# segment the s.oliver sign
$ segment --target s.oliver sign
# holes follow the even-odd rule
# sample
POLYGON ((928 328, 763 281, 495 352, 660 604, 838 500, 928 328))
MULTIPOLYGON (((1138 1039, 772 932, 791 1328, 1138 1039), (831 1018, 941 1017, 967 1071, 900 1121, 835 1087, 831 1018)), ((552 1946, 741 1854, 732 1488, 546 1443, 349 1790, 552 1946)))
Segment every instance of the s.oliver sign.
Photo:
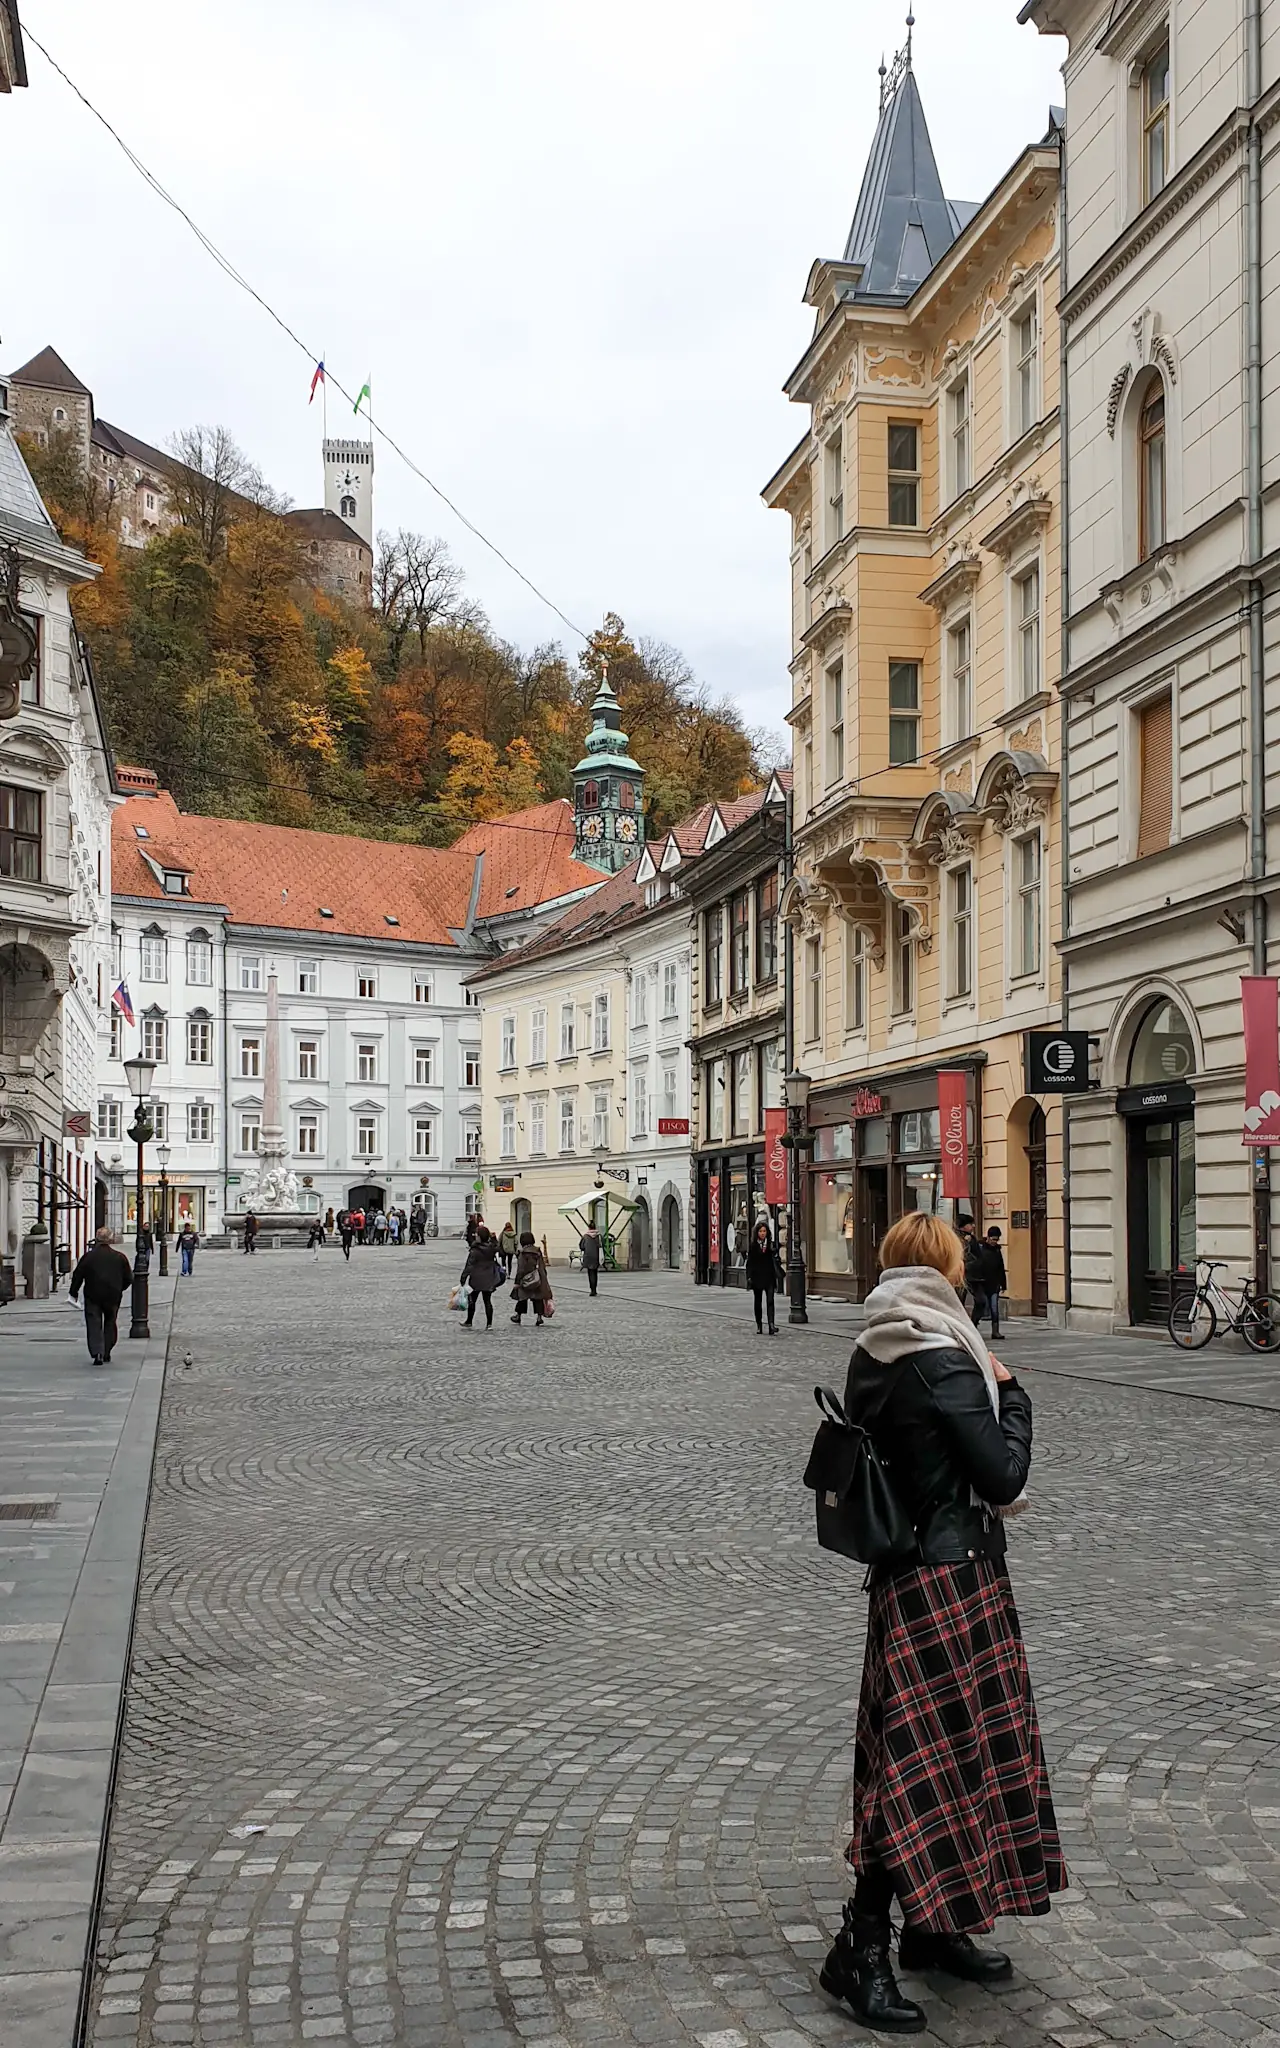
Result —
POLYGON ((766 1203, 771 1206, 786 1204, 788 1197, 788 1150, 783 1142, 786 1126, 786 1110, 772 1107, 764 1112, 765 1141, 764 1152, 764 1191, 766 1203))
POLYGON ((938 1079, 942 1195, 946 1198, 963 1200, 969 1197, 969 1151, 967 1129, 967 1071, 939 1070, 938 1079))

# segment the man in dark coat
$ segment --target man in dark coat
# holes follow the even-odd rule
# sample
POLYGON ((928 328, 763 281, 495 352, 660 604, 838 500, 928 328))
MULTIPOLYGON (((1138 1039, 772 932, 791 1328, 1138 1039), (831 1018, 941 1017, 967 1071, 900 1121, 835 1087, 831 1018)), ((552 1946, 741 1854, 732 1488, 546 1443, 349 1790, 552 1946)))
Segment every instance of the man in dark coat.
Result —
POLYGON ((598 1279, 602 1258, 602 1243, 596 1223, 590 1222, 580 1240, 579 1248, 581 1253, 583 1269, 587 1275, 591 1297, 597 1296, 598 1279))
POLYGON ((1007 1277, 1001 1246, 1001 1230, 993 1225, 975 1249, 981 1292, 970 1283, 975 1296, 973 1320, 976 1326, 982 1314, 990 1314, 993 1341, 999 1338, 1000 1299, 1007 1290, 1007 1277))
POLYGON ((111 1246, 109 1229, 103 1227, 96 1232, 93 1244, 79 1260, 71 1277, 69 1294, 76 1301, 83 1287, 87 1343, 92 1363, 99 1366, 109 1361, 117 1339, 117 1317, 121 1299, 132 1280, 132 1268, 124 1254, 111 1246))

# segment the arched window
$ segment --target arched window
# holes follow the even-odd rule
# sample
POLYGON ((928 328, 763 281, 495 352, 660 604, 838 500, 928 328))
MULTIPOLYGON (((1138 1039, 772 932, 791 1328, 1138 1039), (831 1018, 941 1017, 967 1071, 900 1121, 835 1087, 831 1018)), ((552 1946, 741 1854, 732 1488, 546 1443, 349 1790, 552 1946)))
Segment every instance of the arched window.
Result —
POLYGON ((1195 1071, 1195 1048, 1188 1024, 1177 1005, 1165 997, 1152 1004, 1143 1017, 1134 1039, 1129 1064, 1129 1080, 1132 1085, 1148 1085, 1184 1080, 1195 1071))
POLYGON ((344 520, 354 519, 357 509, 355 498, 348 495, 341 498, 341 515, 344 520))
POLYGON ((65 424, 68 415, 63 407, 55 407, 53 415, 54 422, 59 425, 65 424))
POLYGON ((595 780, 589 780, 582 787, 582 805, 584 809, 592 810, 599 808, 600 796, 599 785, 595 780))
POLYGON ((619 786, 619 800, 620 808, 625 811, 633 810, 635 806, 635 797, 633 784, 628 781, 622 781, 619 786))
POLYGON ((1161 379, 1157 376, 1151 380, 1143 398, 1138 416, 1138 476, 1139 560, 1145 560, 1164 544, 1167 536, 1166 503, 1166 459, 1165 392, 1161 379))

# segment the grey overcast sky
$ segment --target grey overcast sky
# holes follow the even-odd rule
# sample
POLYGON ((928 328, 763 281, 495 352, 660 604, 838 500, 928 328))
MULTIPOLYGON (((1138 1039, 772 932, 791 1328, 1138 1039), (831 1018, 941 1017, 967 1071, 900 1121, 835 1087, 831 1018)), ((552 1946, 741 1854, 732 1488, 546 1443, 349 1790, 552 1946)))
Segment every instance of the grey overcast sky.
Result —
MULTIPOLYGON (((879 58, 902 42, 905 5, 853 0, 277 0, 22 0, 23 20, 205 230, 353 391, 371 373, 375 414, 463 509, 581 626, 616 609, 633 631, 675 643, 716 693, 731 693, 751 720, 777 728, 788 701, 787 526, 758 492, 805 426, 779 389, 810 332, 801 294, 811 260, 842 250, 876 117, 879 58)), ((98 124, 30 47, 30 89, 0 103, 0 187, 7 199, 0 269, 0 366, 11 369, 51 342, 92 390, 101 415, 159 445, 186 423, 224 423, 276 486, 302 505, 321 502, 319 401, 308 410, 309 365, 150 192, 98 124)), ((1016 25, 1017 0, 916 0, 915 66, 945 187, 956 198, 982 198, 1062 97, 1062 45, 1016 25)), ((497 629, 521 645, 570 635, 388 451, 377 450, 376 525, 442 533, 497 629)), ((330 432, 349 428, 350 410, 330 396, 330 432)))

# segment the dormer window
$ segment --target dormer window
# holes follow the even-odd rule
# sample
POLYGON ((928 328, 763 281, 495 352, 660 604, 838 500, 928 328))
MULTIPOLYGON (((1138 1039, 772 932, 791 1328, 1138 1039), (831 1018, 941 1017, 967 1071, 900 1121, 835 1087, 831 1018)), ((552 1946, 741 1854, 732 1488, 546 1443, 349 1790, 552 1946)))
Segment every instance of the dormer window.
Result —
POLYGON ((187 877, 184 871, 165 868, 163 872, 163 886, 165 894, 174 895, 183 895, 187 893, 187 877))

